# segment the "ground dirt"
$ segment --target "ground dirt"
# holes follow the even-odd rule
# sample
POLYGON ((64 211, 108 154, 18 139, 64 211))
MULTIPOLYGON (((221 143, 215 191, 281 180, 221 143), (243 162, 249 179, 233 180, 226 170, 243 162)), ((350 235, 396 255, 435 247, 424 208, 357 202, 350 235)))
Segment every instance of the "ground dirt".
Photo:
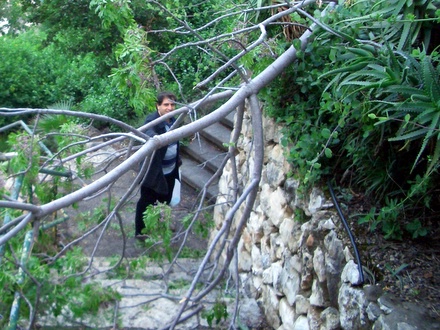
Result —
MULTIPOLYGON (((415 239, 405 236, 400 240, 385 239, 383 234, 377 230, 372 232, 367 224, 359 225, 356 219, 351 214, 367 213, 371 206, 360 193, 351 204, 346 205, 347 213, 346 218, 358 249, 362 263, 371 273, 376 284, 380 285, 384 291, 394 294, 401 301, 414 303, 427 309, 433 318, 440 320, 440 224, 437 218, 430 226, 430 231, 427 236, 415 239)), ((339 226, 339 236, 344 240, 344 245, 350 247, 350 251, 354 251, 346 230, 340 221, 339 226)), ((366 282, 370 281, 370 276, 366 275, 366 282)))

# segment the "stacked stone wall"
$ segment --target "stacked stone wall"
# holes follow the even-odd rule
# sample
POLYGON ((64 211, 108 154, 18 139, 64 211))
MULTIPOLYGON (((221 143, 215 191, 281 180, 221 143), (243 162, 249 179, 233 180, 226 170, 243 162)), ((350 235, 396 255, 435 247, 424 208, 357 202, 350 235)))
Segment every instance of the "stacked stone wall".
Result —
MULTIPOLYGON (((381 329, 385 327, 387 317, 392 309, 382 295, 382 291, 376 286, 359 286, 359 272, 351 254, 352 246, 344 246, 336 230, 340 221, 331 201, 319 188, 314 188, 309 195, 302 197, 298 192, 298 181, 287 176, 292 170, 285 158, 285 153, 281 143, 281 129, 272 120, 264 118, 265 142, 265 158, 262 178, 257 199, 238 246, 238 271, 243 294, 245 300, 252 299, 262 308, 266 320, 273 329, 283 330, 316 329, 324 330, 341 329, 381 329)), ((242 189, 249 180, 252 167, 252 130, 249 114, 245 115, 242 132, 238 145, 239 152, 236 158, 239 176, 239 189, 242 189)), ((228 209, 228 198, 234 191, 231 166, 227 165, 224 171, 219 184, 220 193, 214 213, 216 228, 212 233, 213 238, 221 227, 228 209)), ((235 218, 240 219, 240 211, 235 218)))

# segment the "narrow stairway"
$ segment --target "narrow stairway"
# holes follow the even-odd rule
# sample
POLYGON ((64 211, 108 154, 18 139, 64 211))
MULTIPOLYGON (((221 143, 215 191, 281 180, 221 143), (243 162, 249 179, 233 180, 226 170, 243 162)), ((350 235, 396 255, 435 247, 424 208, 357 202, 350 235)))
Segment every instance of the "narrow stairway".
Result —
MULTIPOLYGON (((232 112, 222 120, 206 128, 199 133, 196 138, 186 145, 182 145, 181 150, 182 164, 181 168, 182 182, 199 192, 203 189, 205 183, 209 180, 219 167, 228 149, 227 144, 230 140, 230 136, 233 126, 233 121, 235 112, 232 112)), ((206 200, 210 203, 215 203, 215 198, 218 193, 218 179, 207 189, 206 200)))

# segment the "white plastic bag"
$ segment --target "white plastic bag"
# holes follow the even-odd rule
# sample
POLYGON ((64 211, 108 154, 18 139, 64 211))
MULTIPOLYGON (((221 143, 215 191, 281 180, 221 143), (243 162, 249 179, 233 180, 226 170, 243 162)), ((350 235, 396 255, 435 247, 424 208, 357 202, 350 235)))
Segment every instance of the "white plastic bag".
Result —
POLYGON ((176 178, 172 196, 171 200, 169 205, 172 207, 176 206, 180 203, 181 189, 180 174, 180 170, 179 172, 179 179, 176 178))

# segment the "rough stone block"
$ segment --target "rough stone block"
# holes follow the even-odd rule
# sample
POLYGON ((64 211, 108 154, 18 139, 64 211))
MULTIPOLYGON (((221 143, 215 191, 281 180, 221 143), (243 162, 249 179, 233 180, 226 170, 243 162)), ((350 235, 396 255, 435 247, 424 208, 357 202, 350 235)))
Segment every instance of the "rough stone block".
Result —
POLYGON ((293 269, 283 268, 283 270, 281 274, 281 282, 282 290, 286 297, 290 305, 292 306, 295 304, 295 300, 300 288, 300 274, 293 269))
POLYGON ((283 326, 287 329, 292 329, 294 326, 296 315, 295 309, 291 306, 286 298, 282 298, 280 301, 279 306, 279 311, 283 326))
POLYGON ((314 252, 313 261, 313 265, 314 271, 317 276, 319 282, 325 282, 326 280, 325 258, 324 252, 323 252, 322 248, 318 246, 314 252))
POLYGON ((322 307, 326 307, 327 304, 325 299, 324 294, 322 287, 322 285, 321 287, 316 279, 315 281, 313 281, 312 289, 312 293, 310 297, 310 304, 313 306, 322 307))
POLYGON ((320 316, 321 322, 323 329, 330 330, 335 330, 340 329, 340 326, 339 313, 337 309, 332 307, 328 307, 322 312, 320 316))
POLYGON ((297 295, 295 299, 295 310, 297 314, 301 314, 306 315, 310 307, 310 303, 309 298, 306 297, 302 295, 297 295))
POLYGON ((294 326, 293 326, 292 330, 310 330, 310 329, 307 318, 306 316, 301 316, 303 315, 299 316, 295 322, 294 326))
POLYGON ((268 286, 264 286, 262 292, 262 297, 265 315, 268 321, 274 328, 277 328, 282 324, 279 315, 279 299, 274 290, 268 286))

